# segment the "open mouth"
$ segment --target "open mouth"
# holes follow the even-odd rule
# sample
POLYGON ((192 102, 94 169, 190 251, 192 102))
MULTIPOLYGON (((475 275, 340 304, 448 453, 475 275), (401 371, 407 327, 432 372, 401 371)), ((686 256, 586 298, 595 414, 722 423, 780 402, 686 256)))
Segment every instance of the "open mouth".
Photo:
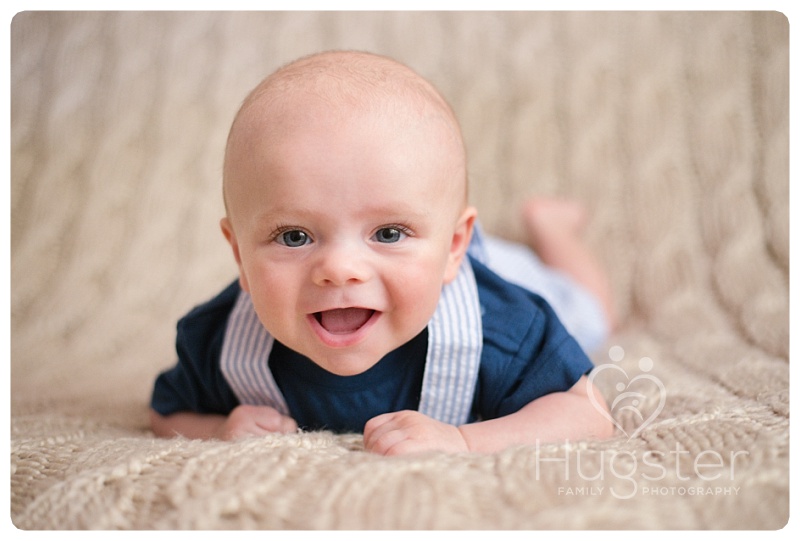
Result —
POLYGON ((313 315, 322 328, 331 334, 336 335, 352 334, 360 329, 376 314, 376 310, 361 308, 342 308, 313 313, 313 315))

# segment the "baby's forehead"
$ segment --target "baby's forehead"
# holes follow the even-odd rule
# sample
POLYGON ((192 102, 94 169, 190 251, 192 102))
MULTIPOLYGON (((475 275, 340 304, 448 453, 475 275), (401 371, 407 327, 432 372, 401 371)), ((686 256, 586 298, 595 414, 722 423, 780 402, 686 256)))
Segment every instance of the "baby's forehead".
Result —
POLYGON ((450 107, 433 85, 405 65, 388 58, 367 53, 341 52, 333 52, 314 55, 298 60, 274 72, 254 89, 245 101, 238 116, 245 117, 255 115, 266 121, 277 121, 287 116, 300 116, 309 111, 331 115, 350 115, 356 112, 401 116, 437 115, 447 124, 457 139, 461 139, 458 123, 450 107))

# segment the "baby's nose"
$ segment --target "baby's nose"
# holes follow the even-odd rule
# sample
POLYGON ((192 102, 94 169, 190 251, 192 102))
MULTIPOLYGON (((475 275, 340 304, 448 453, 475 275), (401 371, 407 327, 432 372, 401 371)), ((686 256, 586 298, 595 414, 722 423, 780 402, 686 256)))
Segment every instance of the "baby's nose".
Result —
POLYGON ((340 286, 367 281, 371 277, 370 267, 365 257, 358 248, 350 246, 341 246, 331 246, 321 251, 319 260, 315 265, 313 272, 313 281, 318 285, 327 285, 340 286))

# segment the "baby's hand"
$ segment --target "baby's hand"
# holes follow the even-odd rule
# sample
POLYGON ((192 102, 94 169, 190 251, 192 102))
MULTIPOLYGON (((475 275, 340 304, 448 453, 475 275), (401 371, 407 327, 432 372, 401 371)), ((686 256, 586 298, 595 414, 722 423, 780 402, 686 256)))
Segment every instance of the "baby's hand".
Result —
POLYGON ((457 427, 438 421, 416 411, 401 411, 376 416, 366 423, 364 430, 364 447, 369 451, 384 455, 395 455, 415 453, 429 451, 464 452, 469 451, 467 444, 460 431, 457 427))
POLYGON ((255 435, 262 435, 270 433, 291 433, 296 431, 298 427, 294 419, 283 415, 273 408, 266 406, 240 405, 233 410, 217 430, 216 437, 223 440, 234 440, 255 435))

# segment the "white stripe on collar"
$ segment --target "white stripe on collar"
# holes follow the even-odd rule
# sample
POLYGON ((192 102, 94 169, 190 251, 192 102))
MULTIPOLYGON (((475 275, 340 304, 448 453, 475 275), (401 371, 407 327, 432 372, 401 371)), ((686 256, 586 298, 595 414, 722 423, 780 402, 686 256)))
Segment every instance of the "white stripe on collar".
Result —
POLYGON ((483 341, 481 310, 475 277, 469 260, 465 257, 456 278, 444 287, 436 310, 428 326, 428 348, 419 411, 437 420, 454 425, 464 424, 469 420, 480 363, 483 341))
MULTIPOLYGON (((471 264, 465 256, 456 279, 443 287, 441 298, 428 327, 428 346, 419 411, 435 419, 449 424, 458 425, 466 423, 469 419, 479 368, 483 341, 481 315, 477 286, 471 264)), ((220 363, 223 375, 241 404, 270 406, 285 415, 291 415, 286 402, 275 381, 267 362, 275 340, 258 320, 249 295, 242 290, 229 317, 223 344, 220 363)))
POLYGON ((284 415, 289 415, 289 410, 268 366, 268 359, 275 340, 264 328, 256 314, 249 294, 241 290, 228 320, 221 353, 220 365, 223 375, 241 404, 270 406, 284 415))

